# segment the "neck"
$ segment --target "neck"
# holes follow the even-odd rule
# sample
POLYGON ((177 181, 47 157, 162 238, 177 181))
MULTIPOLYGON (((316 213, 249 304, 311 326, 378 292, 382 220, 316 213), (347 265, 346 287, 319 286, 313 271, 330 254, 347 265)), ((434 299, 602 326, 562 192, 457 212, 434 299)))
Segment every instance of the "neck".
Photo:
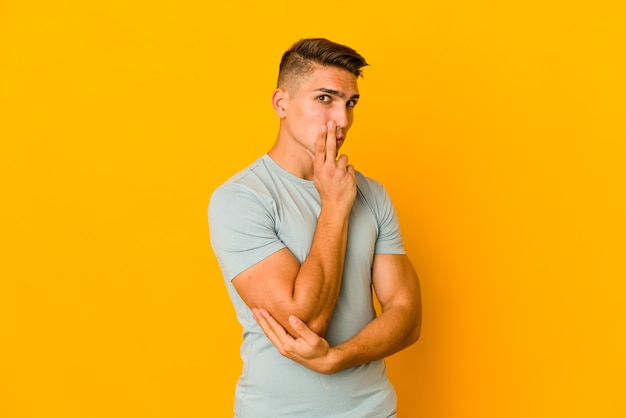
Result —
POLYGON ((313 163, 305 147, 299 144, 281 137, 279 132, 279 136, 274 144, 267 154, 280 166, 288 172, 303 179, 309 180, 313 180, 313 163))

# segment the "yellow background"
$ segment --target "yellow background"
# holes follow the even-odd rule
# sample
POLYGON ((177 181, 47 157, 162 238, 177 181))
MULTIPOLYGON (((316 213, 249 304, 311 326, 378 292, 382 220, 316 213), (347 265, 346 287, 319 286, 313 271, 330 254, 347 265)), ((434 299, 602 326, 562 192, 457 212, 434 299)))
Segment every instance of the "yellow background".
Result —
POLYGON ((399 417, 625 417, 624 269, 623 179, 626 131, 625 46, 626 7, 623 1, 355 1, 275 2, 3 0, 0 11, 0 417, 231 417, 234 385, 240 371, 240 331, 209 244, 206 209, 211 190, 271 147, 278 124, 269 104, 280 54, 296 39, 319 35, 353 46, 373 65, 365 70, 355 124, 344 149, 358 169, 386 184, 397 206, 408 250, 422 280, 424 304, 423 336, 418 344, 388 360, 389 374, 399 394, 399 417))

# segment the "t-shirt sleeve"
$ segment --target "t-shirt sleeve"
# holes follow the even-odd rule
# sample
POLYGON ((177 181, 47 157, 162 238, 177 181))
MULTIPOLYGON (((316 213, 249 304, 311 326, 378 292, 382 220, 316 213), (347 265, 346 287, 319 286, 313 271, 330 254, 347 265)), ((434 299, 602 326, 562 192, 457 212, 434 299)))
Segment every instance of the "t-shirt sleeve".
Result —
POLYGON ((389 195, 383 185, 375 182, 374 187, 376 190, 376 210, 379 229, 378 236, 375 247, 375 254, 405 254, 401 232, 398 217, 394 206, 389 195))
POLYGON ((240 273, 279 250, 285 247, 275 233, 274 220, 271 207, 263 203, 260 198, 244 188, 233 183, 225 187, 223 186, 213 192, 209 205, 209 224, 211 244, 226 280, 231 280, 240 273))

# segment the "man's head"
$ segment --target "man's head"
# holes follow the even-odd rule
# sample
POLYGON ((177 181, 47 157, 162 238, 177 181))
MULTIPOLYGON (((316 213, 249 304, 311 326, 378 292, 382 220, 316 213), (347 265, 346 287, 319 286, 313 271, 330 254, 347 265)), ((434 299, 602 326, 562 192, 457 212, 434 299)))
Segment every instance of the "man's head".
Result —
POLYGON ((280 63, 277 87, 284 88, 288 90, 297 89, 297 82, 308 74, 315 70, 316 66, 329 67, 336 67, 347 71, 358 77, 362 75, 361 69, 368 65, 363 57, 350 47, 335 43, 323 38, 309 38, 298 41, 288 50, 283 55, 280 63))
POLYGON ((318 138, 327 136, 322 133, 322 129, 334 129, 337 150, 341 147, 352 124, 354 116, 353 110, 359 99, 357 80, 361 73, 361 68, 368 65, 363 57, 351 48, 323 39, 303 39, 294 44, 289 50, 285 52, 281 61, 278 85, 272 97, 273 108, 280 119, 280 127, 276 143, 273 149, 275 156, 279 149, 291 156, 300 152, 305 164, 311 163, 308 154, 303 150, 314 151, 318 138))

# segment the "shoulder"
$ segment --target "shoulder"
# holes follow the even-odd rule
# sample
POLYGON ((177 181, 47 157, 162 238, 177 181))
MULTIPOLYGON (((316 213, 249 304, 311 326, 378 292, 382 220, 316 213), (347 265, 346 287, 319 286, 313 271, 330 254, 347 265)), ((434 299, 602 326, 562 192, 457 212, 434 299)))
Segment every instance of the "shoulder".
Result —
POLYGON ((254 184, 259 182, 259 178, 263 176, 263 172, 267 170, 264 166, 264 157, 260 157, 252 163, 229 178, 223 183, 215 189, 214 193, 219 191, 239 188, 248 186, 249 187, 254 187, 254 184))
POLYGON ((211 195, 211 202, 217 200, 226 199, 235 196, 242 196, 248 194, 256 194, 261 193, 265 187, 266 180, 270 175, 268 167, 264 163, 264 157, 260 157, 248 166, 235 174, 215 189, 213 191, 211 195))
POLYGON ((368 201, 372 199, 378 200, 379 199, 386 199, 388 198, 386 190, 382 183, 370 177, 365 176, 365 175, 358 171, 355 172, 358 192, 364 198, 368 201))
POLYGON ((220 213, 225 216, 229 213, 232 214, 255 208, 261 209, 271 203, 267 185, 267 180, 270 175, 269 169, 264 163, 264 158, 260 157, 253 163, 244 169, 238 172, 211 192, 209 203, 209 213, 217 214, 220 213))

